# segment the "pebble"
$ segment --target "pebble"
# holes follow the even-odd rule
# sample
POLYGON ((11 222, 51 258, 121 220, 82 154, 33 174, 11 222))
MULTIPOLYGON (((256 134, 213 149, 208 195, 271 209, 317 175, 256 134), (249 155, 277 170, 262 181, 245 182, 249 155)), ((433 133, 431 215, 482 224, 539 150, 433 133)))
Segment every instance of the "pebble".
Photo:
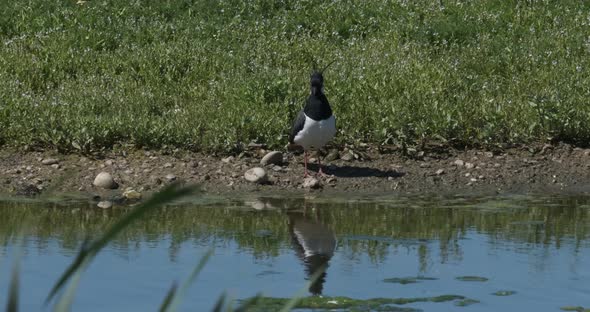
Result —
POLYGON ((56 164, 60 161, 58 159, 52 158, 48 158, 43 160, 40 162, 44 165, 51 165, 56 164))
POLYGON ((465 164, 463 160, 459 159, 455 160, 453 164, 457 166, 464 166, 465 164))
POLYGON ((332 149, 325 158, 326 161, 333 161, 339 159, 340 157, 339 151, 336 149, 332 149))
POLYGON ((59 169, 60 167, 60 165, 56 163, 57 164, 53 164, 50 166, 54 169, 59 169))
POLYGON ((441 175, 445 173, 444 169, 439 169, 435 172, 436 174, 437 175, 441 175))
POLYGON ((107 172, 100 172, 95 178, 93 184, 95 186, 107 189, 113 189, 117 188, 117 184, 114 180, 111 174, 107 172))
POLYGON ((321 186, 319 180, 313 177, 308 177, 304 179, 303 186, 304 188, 315 189, 319 188, 321 186))
POLYGON ((280 166, 276 165, 277 166, 273 166, 273 170, 277 172, 279 172, 283 170, 284 169, 280 166))
POLYGON ((164 164, 164 168, 172 168, 173 166, 173 164, 169 162, 168 162, 164 164))
POLYGON ((104 209, 108 209, 112 207, 113 205, 114 204, 110 201, 100 201, 99 203, 98 201, 97 207, 104 209))
POLYGON ((131 188, 127 188, 123 193, 123 197, 124 197, 130 200, 137 200, 141 199, 142 195, 142 194, 135 190, 131 188))
POLYGON ((175 181, 178 178, 173 174, 167 174, 165 177, 165 179, 169 182, 175 181))
POLYGON ((341 159, 345 161, 350 161, 355 157, 349 152, 341 156, 341 159))
POLYGON ((272 151, 268 153, 261 159, 260 164, 264 166, 269 164, 278 165, 282 164, 283 160, 283 155, 281 152, 277 151, 272 151))
POLYGON ((233 161, 234 157, 233 156, 229 156, 227 157, 222 159, 221 161, 225 163, 231 163, 233 161))
POLYGON ((113 161, 111 160, 107 160, 105 163, 105 165, 110 166, 114 165, 113 164, 113 161))
POLYGON ((476 166, 472 163, 468 162, 466 163, 465 164, 465 168, 468 169, 472 169, 476 166))
POLYGON ((247 181, 254 183, 263 183, 267 182, 268 178, 266 171, 263 168, 257 167, 249 169, 245 172, 244 177, 247 181))
POLYGON ((488 158, 493 158, 494 155, 493 152, 486 152, 485 151, 484 156, 488 158))

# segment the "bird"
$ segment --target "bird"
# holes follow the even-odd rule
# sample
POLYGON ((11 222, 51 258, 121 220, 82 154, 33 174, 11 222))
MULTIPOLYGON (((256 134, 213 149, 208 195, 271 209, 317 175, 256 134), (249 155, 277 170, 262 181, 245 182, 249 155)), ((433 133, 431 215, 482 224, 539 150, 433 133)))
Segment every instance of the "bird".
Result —
MULTIPOLYGON (((304 164, 305 168, 304 177, 309 175, 307 170, 308 154, 308 150, 318 150, 330 141, 336 134, 336 120, 328 100, 324 92, 324 81, 323 72, 329 65, 321 71, 314 70, 310 77, 310 94, 307 99, 304 107, 298 114, 293 122, 289 137, 289 143, 303 147, 304 151, 304 164)), ((321 166, 320 156, 318 154, 318 175, 324 176, 321 166)))

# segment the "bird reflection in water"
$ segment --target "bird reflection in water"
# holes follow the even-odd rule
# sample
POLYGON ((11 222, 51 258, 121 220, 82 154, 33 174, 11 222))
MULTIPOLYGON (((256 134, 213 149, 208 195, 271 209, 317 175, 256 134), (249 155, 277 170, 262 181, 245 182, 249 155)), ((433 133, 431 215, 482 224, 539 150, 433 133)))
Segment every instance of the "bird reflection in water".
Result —
POLYGON ((324 271, 309 285, 309 292, 313 295, 321 295, 323 290, 323 286, 326 280, 328 263, 334 253, 337 243, 334 233, 331 229, 320 221, 319 214, 319 210, 315 209, 308 216, 307 207, 302 211, 288 211, 287 214, 289 218, 289 230, 296 255, 303 263, 306 275, 306 279, 311 279, 314 274, 320 270, 324 271))

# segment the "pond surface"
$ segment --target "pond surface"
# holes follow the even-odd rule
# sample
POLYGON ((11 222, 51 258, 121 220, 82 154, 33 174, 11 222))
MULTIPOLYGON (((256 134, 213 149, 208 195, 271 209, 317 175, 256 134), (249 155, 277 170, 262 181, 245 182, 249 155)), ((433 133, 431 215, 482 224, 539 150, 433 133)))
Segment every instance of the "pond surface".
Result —
MULTIPOLYGON (((446 197, 300 198, 200 198, 190 203, 163 208, 135 223, 103 251, 82 275, 74 304, 74 310, 93 311, 152 311, 157 309, 174 281, 182 282, 206 253, 214 247, 213 255, 182 301, 181 309, 185 311, 209 311, 224 290, 233 299, 247 299, 260 292, 271 298, 288 298, 303 290, 310 307, 318 295, 356 299, 352 305, 367 310, 393 311, 397 308, 428 311, 555 311, 566 306, 590 307, 590 197, 509 195, 493 197, 446 197), (326 264, 326 271, 310 286, 306 280, 326 264)), ((42 303, 58 277, 71 262, 85 237, 95 237, 129 209, 100 210, 87 204, 62 202, 43 203, 0 202, 0 304, 5 305, 10 272, 19 246, 24 246, 21 264, 21 307, 23 311, 46 310, 42 303)), ((353 300, 344 298, 328 298, 323 304, 336 306, 353 300)), ((274 310, 283 300, 269 300, 268 306, 259 310, 274 310)))

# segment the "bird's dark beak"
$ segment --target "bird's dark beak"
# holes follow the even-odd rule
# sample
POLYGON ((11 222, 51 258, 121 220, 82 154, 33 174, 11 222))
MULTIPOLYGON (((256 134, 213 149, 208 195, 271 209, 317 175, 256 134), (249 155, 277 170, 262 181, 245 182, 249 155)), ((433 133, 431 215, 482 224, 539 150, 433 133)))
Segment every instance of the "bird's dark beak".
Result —
POLYGON ((321 94, 321 90, 322 91, 320 86, 318 86, 312 85, 311 88, 311 94, 316 96, 321 94))

